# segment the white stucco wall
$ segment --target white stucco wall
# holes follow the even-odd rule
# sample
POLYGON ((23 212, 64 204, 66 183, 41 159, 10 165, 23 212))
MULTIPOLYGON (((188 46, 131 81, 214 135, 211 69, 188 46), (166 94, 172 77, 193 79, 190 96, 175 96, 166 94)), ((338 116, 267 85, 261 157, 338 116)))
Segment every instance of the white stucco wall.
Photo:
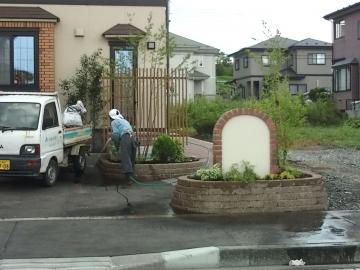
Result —
MULTIPOLYGON (((182 67, 190 70, 195 68, 197 71, 201 72, 210 76, 210 77, 202 81, 202 85, 203 89, 202 94, 206 96, 216 96, 216 56, 208 54, 197 54, 185 52, 181 52, 175 51, 172 56, 170 60, 170 68, 177 68, 179 65, 188 54, 190 54, 190 57, 182 67), (202 66, 199 64, 202 63, 202 66)), ((188 97, 190 100, 194 98, 194 81, 189 79, 188 86, 188 97)))
POLYGON ((254 170, 260 177, 264 177, 265 175, 270 173, 271 166, 270 163, 270 132, 265 122, 261 119, 254 116, 242 115, 230 119, 225 125, 222 131, 222 167, 225 173, 230 169, 233 164, 237 164, 241 166, 242 161, 246 161, 255 166, 254 170))
POLYGON ((94 53, 97 49, 102 49, 104 57, 109 57, 110 53, 110 48, 107 40, 101 35, 107 30, 117 24, 125 24, 129 23, 129 13, 132 18, 131 24, 144 31, 150 12, 152 15, 155 31, 162 25, 164 25, 166 21, 165 17, 166 13, 165 7, 140 7, 118 6, 67 5, 11 5, 14 6, 35 6, 40 7, 60 18, 60 22, 55 25, 55 71, 56 89, 58 89, 58 84, 60 80, 68 78, 73 75, 75 70, 78 66, 81 55, 94 53), (74 37, 74 31, 77 28, 84 29, 85 37, 74 37))

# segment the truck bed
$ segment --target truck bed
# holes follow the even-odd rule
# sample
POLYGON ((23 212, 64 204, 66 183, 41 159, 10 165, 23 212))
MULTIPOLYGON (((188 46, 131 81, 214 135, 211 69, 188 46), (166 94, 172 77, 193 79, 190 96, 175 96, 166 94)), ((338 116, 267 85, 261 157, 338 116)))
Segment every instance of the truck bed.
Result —
POLYGON ((80 127, 64 128, 64 147, 66 147, 81 143, 85 143, 89 142, 92 138, 92 127, 88 125, 86 126, 80 127))

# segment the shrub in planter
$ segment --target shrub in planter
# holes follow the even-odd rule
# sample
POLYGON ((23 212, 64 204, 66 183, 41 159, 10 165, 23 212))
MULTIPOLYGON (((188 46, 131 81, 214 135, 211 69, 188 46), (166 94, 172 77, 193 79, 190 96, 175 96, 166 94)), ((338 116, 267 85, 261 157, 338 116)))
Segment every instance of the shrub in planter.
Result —
POLYGON ((184 151, 180 141, 173 139, 169 136, 165 134, 162 134, 154 141, 151 156, 154 160, 162 163, 175 162, 181 162, 185 160, 184 151))
POLYGON ((237 181, 247 183, 253 182, 257 180, 282 180, 286 179, 290 180, 307 176, 305 175, 294 168, 289 166, 282 168, 280 172, 276 174, 269 174, 262 178, 257 175, 254 170, 254 166, 249 163, 245 161, 241 165, 235 164, 231 167, 229 171, 225 173, 222 170, 220 165, 216 164, 208 168, 202 168, 197 171, 191 178, 198 180, 207 181, 237 181))
POLYGON ((222 173, 221 166, 218 164, 216 164, 209 168, 202 168, 200 169, 196 172, 194 177, 197 179, 199 179, 205 181, 221 181, 223 177, 222 178, 222 173))

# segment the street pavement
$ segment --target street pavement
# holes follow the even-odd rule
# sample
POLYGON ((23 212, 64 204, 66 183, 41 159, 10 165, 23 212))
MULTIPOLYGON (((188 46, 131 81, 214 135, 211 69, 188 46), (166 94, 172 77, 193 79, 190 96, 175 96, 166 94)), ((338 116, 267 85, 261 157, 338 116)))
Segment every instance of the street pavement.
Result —
MULTIPOLYGON (((92 155, 90 159, 88 171, 78 184, 70 172, 63 172, 59 183, 54 188, 43 188, 37 182, 26 179, 0 179, 0 270, 2 261, 16 259, 77 258, 100 258, 99 263, 109 263, 107 258, 143 254, 158 254, 170 251, 208 247, 228 247, 220 250, 227 252, 244 249, 255 253, 262 248, 267 250, 286 248, 288 253, 293 249, 299 247, 322 247, 335 248, 344 247, 343 253, 350 258, 359 258, 357 247, 360 242, 360 211, 330 211, 318 212, 229 216, 178 214, 174 213, 169 205, 174 187, 174 180, 165 181, 163 186, 147 187, 135 185, 119 190, 130 198, 131 207, 127 206, 125 200, 113 189, 107 189, 101 185, 101 177, 95 166, 97 155, 92 155)), ((193 146, 186 150, 192 155, 207 159, 211 153, 208 149, 210 144, 193 140, 193 146)), ((334 258, 330 256, 328 260, 332 263, 334 258)))

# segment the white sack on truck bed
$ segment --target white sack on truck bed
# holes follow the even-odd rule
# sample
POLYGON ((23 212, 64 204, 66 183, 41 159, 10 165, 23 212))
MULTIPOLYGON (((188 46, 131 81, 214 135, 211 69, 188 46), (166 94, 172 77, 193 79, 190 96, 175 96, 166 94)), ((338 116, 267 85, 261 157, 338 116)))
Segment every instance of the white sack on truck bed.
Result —
POLYGON ((63 116, 63 121, 65 126, 68 127, 82 127, 83 125, 81 115, 84 115, 87 111, 82 102, 83 101, 77 101, 77 104, 69 106, 65 109, 63 116))

